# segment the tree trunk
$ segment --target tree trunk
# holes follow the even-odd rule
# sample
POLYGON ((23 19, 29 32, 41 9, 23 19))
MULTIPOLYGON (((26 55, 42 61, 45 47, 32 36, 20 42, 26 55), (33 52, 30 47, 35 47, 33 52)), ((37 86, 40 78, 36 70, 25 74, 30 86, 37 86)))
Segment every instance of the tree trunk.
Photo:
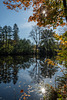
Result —
POLYGON ((67 22, 67 9, 66 0, 63 0, 64 10, 65 15, 66 19, 67 22))

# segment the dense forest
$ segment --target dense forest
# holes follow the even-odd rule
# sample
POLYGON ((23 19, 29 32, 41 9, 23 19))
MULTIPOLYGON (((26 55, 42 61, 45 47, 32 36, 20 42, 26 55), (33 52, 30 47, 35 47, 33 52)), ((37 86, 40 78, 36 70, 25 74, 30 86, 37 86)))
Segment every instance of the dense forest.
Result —
POLYGON ((34 40, 34 44, 29 40, 31 39, 21 39, 19 38, 19 34, 18 34, 20 30, 19 29, 17 24, 14 24, 13 28, 10 26, 6 26, 6 25, 2 28, 0 25, 0 53, 2 54, 6 54, 4 55, 9 54, 13 55, 12 54, 14 55, 17 54, 22 54, 26 55, 26 54, 30 55, 33 54, 37 54, 41 55, 44 54, 44 56, 47 55, 53 55, 51 54, 55 55, 56 54, 56 50, 54 49, 57 49, 57 44, 55 39, 54 36, 55 33, 51 30, 44 29, 40 27, 36 26, 33 27, 30 33, 29 37, 34 40))
POLYGON ((30 41, 31 40, 26 39, 28 40, 24 39, 23 40, 19 38, 19 34, 17 33, 19 33, 19 29, 16 23, 15 25, 14 23, 13 30, 11 26, 6 26, 2 27, 4 28, 0 27, 0 53, 3 54, 21 54, 22 53, 27 54, 31 54, 32 52, 32 45, 30 41))

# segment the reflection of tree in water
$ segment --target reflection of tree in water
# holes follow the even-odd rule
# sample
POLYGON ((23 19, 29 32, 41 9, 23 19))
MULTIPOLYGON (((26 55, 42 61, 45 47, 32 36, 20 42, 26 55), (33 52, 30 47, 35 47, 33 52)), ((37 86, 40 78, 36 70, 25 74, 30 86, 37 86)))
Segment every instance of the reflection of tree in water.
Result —
POLYGON ((9 83, 11 80, 11 74, 10 70, 7 69, 9 69, 7 65, 6 66, 6 62, 4 65, 0 66, 0 84, 3 80, 4 83, 9 83))
POLYGON ((18 74, 17 76, 19 68, 17 66, 13 66, 13 70, 12 75, 13 82, 15 85, 18 79, 18 74))
POLYGON ((41 61, 40 64, 42 66, 41 69, 41 75, 46 78, 46 77, 51 78, 52 78, 52 77, 55 73, 57 71, 57 67, 55 67, 49 64, 49 66, 47 62, 41 61))
POLYGON ((25 57, 27 58, 25 58, 21 56, 13 57, 10 56, 6 57, 1 57, 0 62, 0 84, 1 82, 6 83, 10 83, 13 79, 13 82, 15 85, 18 79, 18 72, 22 67, 22 69, 29 68, 30 67, 30 63, 29 58, 25 57))
POLYGON ((45 63, 45 60, 38 60, 37 57, 34 61, 33 68, 32 68, 30 72, 29 70, 29 73, 31 77, 34 82, 38 83, 45 78, 48 78, 46 77, 51 78, 52 78, 52 77, 55 73, 55 72, 59 71, 56 69, 58 68, 51 65, 48 65, 46 61, 45 63))
POLYGON ((4 65, 0 66, 0 84, 1 82, 6 83, 10 83, 12 79, 14 84, 17 82, 18 78, 17 74, 18 72, 18 67, 14 66, 15 67, 11 66, 8 66, 7 63, 4 63, 4 65))
POLYGON ((41 77, 40 72, 41 74, 41 69, 40 65, 39 60, 38 61, 36 57, 33 61, 33 68, 32 68, 30 72, 29 70, 29 73, 32 79, 35 83, 39 83, 42 78, 41 77))

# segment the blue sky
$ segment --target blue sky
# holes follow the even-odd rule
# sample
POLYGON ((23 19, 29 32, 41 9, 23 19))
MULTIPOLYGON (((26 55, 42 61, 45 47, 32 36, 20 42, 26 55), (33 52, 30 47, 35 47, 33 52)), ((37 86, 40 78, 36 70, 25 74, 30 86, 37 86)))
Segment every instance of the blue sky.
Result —
MULTIPOLYGON (((19 33, 19 37, 23 39, 24 38, 28 39, 29 38, 29 34, 32 29, 32 25, 33 26, 37 24, 34 22, 29 22, 28 24, 28 19, 31 14, 32 16, 32 9, 29 9, 25 11, 21 9, 21 10, 18 11, 20 12, 15 12, 17 11, 7 9, 5 5, 3 4, 3 0, 0 0, 0 26, 2 26, 2 27, 6 25, 9 26, 9 25, 13 27, 14 24, 16 23, 18 25, 20 32, 19 33)), ((56 33, 60 33, 58 34, 64 33, 64 30, 67 30, 67 26, 64 26, 64 28, 60 27, 57 28, 56 33)), ((31 37, 30 39, 32 40, 31 37)))
POLYGON ((14 24, 16 23, 18 25, 20 32, 19 33, 19 37, 23 39, 24 38, 29 38, 29 34, 32 29, 32 25, 33 26, 37 24, 34 22, 28 22, 28 19, 31 14, 32 16, 32 9, 28 9, 25 11, 21 9, 21 10, 18 11, 20 12, 15 12, 17 11, 7 9, 5 5, 3 4, 3 0, 0 0, 0 26, 2 26, 2 27, 6 25, 9 26, 9 25, 13 27, 14 24))

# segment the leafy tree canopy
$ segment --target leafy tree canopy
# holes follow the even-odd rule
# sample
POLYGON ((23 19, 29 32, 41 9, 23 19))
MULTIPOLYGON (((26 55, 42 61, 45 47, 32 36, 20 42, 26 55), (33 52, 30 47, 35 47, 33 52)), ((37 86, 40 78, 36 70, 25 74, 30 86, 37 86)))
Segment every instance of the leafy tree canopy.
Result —
POLYGON ((3 0, 3 2, 7 7, 9 9, 13 10, 13 9, 17 11, 19 9, 25 8, 23 9, 26 10, 28 8, 32 6, 33 8, 33 15, 29 17, 29 20, 27 21, 37 21, 37 25, 42 26, 46 26, 44 25, 51 24, 52 26, 54 26, 52 25, 57 26, 61 24, 61 25, 65 25, 65 23, 63 23, 63 17, 66 17, 66 21, 67 19, 67 5, 66 4, 67 0, 3 0))

